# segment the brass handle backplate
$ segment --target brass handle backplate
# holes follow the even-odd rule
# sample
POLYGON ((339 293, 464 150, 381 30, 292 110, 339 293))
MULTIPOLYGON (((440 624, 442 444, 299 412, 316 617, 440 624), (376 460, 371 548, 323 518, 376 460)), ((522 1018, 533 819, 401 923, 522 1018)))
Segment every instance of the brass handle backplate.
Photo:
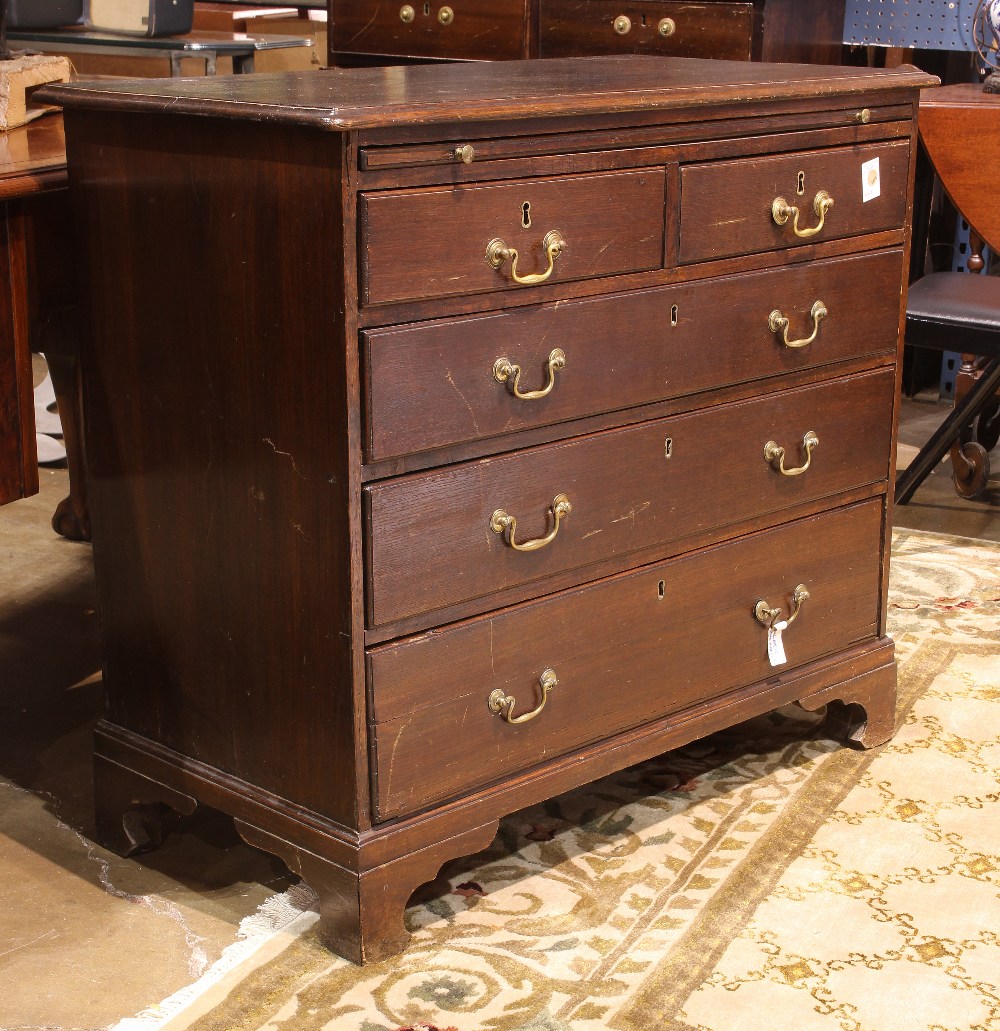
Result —
POLYGON ((535 285, 546 281, 553 274, 555 261, 567 245, 558 230, 550 230, 543 238, 542 243, 548 262, 548 267, 545 272, 522 275, 517 272, 518 251, 514 248, 508 247, 502 239, 495 238, 487 245, 486 260, 494 268, 499 270, 509 259, 511 277, 516 284, 523 285, 535 285))
POLYGON ((828 315, 828 311, 821 300, 816 300, 812 306, 810 313, 814 329, 809 337, 793 340, 789 339, 789 332, 790 319, 777 309, 770 313, 768 323, 771 333, 780 333, 785 346, 791 348, 801 348, 814 342, 818 334, 820 321, 828 315))
POLYGON ((541 690, 541 701, 535 709, 514 718, 513 711, 516 701, 514 697, 506 694, 502 689, 496 689, 490 693, 488 700, 488 707, 494 713, 500 716, 509 724, 514 725, 526 723, 539 715, 545 706, 550 691, 558 685, 558 680, 555 672, 550 668, 546 668, 538 679, 541 690))
POLYGON ((673 18, 665 17, 660 20, 658 24, 658 32, 661 37, 668 37, 674 34, 676 30, 676 24, 673 18))
POLYGON ((557 536, 562 518, 570 512, 572 507, 569 498, 564 494, 558 494, 553 500, 549 510, 553 520, 552 529, 546 536, 520 543, 515 540, 517 524, 516 518, 502 509, 498 509, 491 515, 490 526, 493 531, 499 534, 506 534, 505 540, 513 550, 525 552, 536 551, 551 543, 557 536))
MULTIPOLYGON (((754 610, 755 619, 768 628, 781 617, 781 609, 768 606, 767 600, 759 599, 756 603, 754 610)), ((792 610, 784 622, 789 626, 797 617, 804 601, 809 599, 810 594, 805 585, 800 584, 795 587, 792 597, 792 610)))
POLYGON ((807 238, 818 234, 824 227, 827 213, 834 205, 834 199, 824 190, 819 190, 814 198, 813 207, 819 220, 816 226, 808 228, 799 228, 799 209, 794 205, 789 205, 783 196, 776 197, 773 202, 771 211, 774 222, 781 227, 792 217, 792 229, 795 235, 800 238, 807 238))
POLYGON ((546 365, 548 377, 545 387, 530 391, 520 391, 520 385, 521 367, 505 357, 498 358, 493 367, 493 376, 498 383, 507 383, 513 396, 521 400, 533 400, 546 397, 554 388, 556 372, 566 367, 566 357, 564 351, 559 348, 555 348, 550 352, 546 365))
POLYGON ((810 468, 813 449, 818 445, 819 439, 815 431, 811 430, 805 433, 802 440, 802 444, 806 454, 806 462, 801 466, 787 469, 784 462, 785 456, 785 448, 779 445, 773 440, 769 440, 764 447, 764 456, 768 463, 783 475, 791 477, 800 475, 810 468))
POLYGON ((454 19, 454 12, 452 8, 448 6, 442 6, 438 13, 438 19, 440 23, 445 26, 450 25, 454 19))
POLYGON ((613 25, 614 31, 620 35, 625 35, 631 30, 632 24, 630 18, 624 15, 622 15, 615 18, 613 25))
POLYGON ((407 4, 400 7, 399 17, 404 24, 409 24, 413 22, 415 18, 415 10, 412 5, 407 4))

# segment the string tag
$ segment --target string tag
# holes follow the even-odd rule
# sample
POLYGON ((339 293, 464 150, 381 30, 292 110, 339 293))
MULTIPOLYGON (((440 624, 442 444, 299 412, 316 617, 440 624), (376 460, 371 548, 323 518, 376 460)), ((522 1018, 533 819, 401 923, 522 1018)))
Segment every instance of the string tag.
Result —
POLYGON ((788 626, 787 621, 781 620, 769 626, 767 647, 769 660, 772 666, 779 666, 787 662, 782 639, 782 631, 788 626))

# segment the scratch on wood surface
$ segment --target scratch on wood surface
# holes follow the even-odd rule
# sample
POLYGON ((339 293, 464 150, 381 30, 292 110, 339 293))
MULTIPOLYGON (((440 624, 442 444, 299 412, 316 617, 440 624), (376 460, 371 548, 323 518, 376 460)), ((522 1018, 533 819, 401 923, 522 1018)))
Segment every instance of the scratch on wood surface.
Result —
POLYGON ((481 432, 478 423, 475 412, 472 406, 468 401, 464 394, 455 382, 450 370, 446 370, 446 377, 448 382, 459 396, 467 408, 471 416, 472 422, 477 434, 481 432))
POLYGON ((288 457, 290 460, 293 469, 298 476, 303 479, 307 479, 298 468, 294 458, 290 452, 284 451, 277 448, 272 439, 268 437, 264 437, 261 441, 271 446, 271 447, 276 454, 288 457))
POLYGON ((633 506, 628 512, 617 518, 610 521, 614 524, 630 520, 634 527, 635 517, 643 512, 651 506, 651 502, 647 501, 637 506, 633 506))

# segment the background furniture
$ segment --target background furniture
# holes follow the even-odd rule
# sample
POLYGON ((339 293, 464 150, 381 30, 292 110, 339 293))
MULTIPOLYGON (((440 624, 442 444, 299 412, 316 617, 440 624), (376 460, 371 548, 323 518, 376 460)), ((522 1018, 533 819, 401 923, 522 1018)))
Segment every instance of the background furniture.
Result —
POLYGON ((47 87, 43 97, 66 104, 68 153, 89 272, 91 321, 83 362, 108 716, 96 731, 96 794, 101 838, 126 851, 156 844, 163 803, 185 813, 204 803, 231 814, 246 841, 279 855, 319 892, 324 940, 357 961, 391 954, 408 940, 401 918, 409 894, 447 859, 485 847, 501 815, 780 704, 830 705, 849 739, 871 746, 894 731, 895 663, 884 625, 897 358, 918 88, 934 81, 920 72, 609 57, 520 63, 383 68, 232 79, 221 94, 210 79, 47 87))
MULTIPOLYGON (((910 286, 906 333, 907 343, 963 354, 963 365, 956 379, 954 410, 897 480, 896 503, 904 504, 946 453, 950 452, 957 492, 971 498, 984 491, 990 472, 989 452, 1000 439, 1000 401, 996 398, 1000 380, 1000 278, 961 272, 939 272, 922 277, 910 286)), ((1000 95, 984 93, 979 84, 964 83, 928 91, 921 97, 920 132, 923 145, 945 191, 973 229, 973 255, 968 264, 971 270, 982 268, 982 260, 975 257, 984 240, 996 250, 1000 245, 1000 203, 997 198, 996 169, 1000 160, 1000 95)))
POLYGON ((211 32, 193 32, 183 36, 150 37, 128 36, 93 30, 69 28, 48 30, 8 32, 8 37, 12 43, 22 43, 42 52, 64 54, 71 57, 92 56, 158 57, 169 59, 171 76, 181 76, 183 61, 192 57, 204 59, 206 75, 215 75, 219 56, 231 59, 233 74, 253 73, 258 52, 309 46, 309 40, 285 36, 245 36, 240 34, 211 32))
POLYGON ((60 267, 71 261, 63 246, 45 231, 50 213, 59 205, 66 183, 65 157, 61 117, 50 115, 0 135, 0 264, 0 319, 3 328, 0 337, 0 505, 37 492, 38 483, 32 389, 31 352, 32 332, 46 315, 44 307, 53 294, 47 286, 60 267))
POLYGON ((536 0, 442 0, 387 3, 382 0, 329 0, 330 64, 398 63, 401 59, 499 60, 609 54, 644 54, 748 60, 841 63, 845 0, 705 0, 696 4, 674 0, 536 0))

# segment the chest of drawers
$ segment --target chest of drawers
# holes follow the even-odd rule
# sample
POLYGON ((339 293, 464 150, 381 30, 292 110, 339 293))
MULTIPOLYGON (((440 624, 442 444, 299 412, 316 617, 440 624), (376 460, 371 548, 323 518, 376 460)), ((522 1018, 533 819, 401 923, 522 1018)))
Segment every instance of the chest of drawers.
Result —
POLYGON ((403 947, 405 900, 448 859, 485 847, 504 814, 785 702, 832 707, 850 739, 870 746, 892 733, 896 671, 884 615, 900 328, 917 89, 934 81, 913 69, 877 72, 635 57, 70 86, 47 91, 66 106, 69 163, 81 236, 89 244, 90 332, 84 356, 94 532, 109 710, 96 735, 97 824, 104 840, 128 851, 156 843, 164 805, 186 813, 203 803, 231 814, 245 839, 280 856, 320 892, 325 940, 358 962, 403 947))
POLYGON ((503 60, 598 55, 650 54, 663 56, 766 61, 790 61, 838 64, 841 59, 845 11, 844 0, 642 0, 493 0, 449 0, 384 2, 380 0, 329 0, 329 56, 331 65, 394 63, 400 60, 503 60))

